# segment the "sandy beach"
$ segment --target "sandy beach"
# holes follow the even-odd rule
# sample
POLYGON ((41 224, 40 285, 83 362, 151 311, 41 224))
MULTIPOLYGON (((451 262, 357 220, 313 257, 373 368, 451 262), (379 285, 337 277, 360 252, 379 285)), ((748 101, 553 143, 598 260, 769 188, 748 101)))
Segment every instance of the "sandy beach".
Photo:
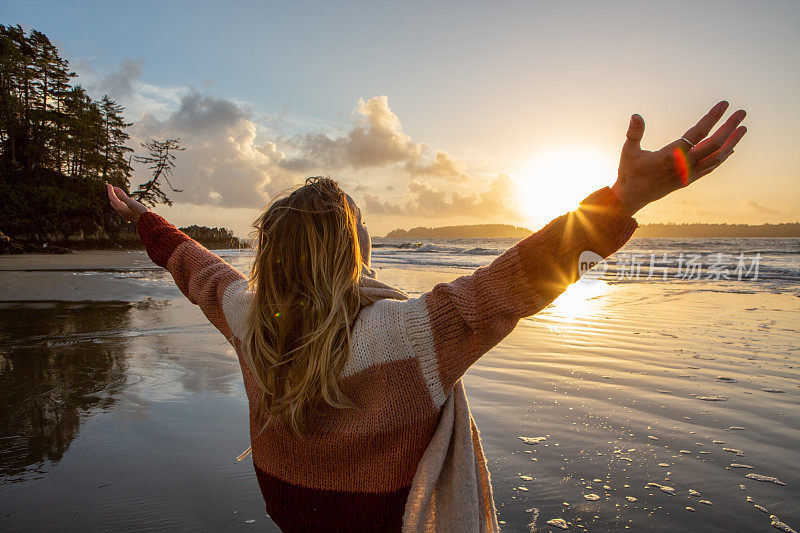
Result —
MULTIPOLYGON (((465 385, 490 465, 499 517, 503 531, 557 530, 561 521, 572 530, 615 531, 623 528, 669 531, 770 531, 771 514, 795 529, 800 526, 800 301, 793 291, 731 290, 703 282, 643 283, 579 282, 544 312, 522 321, 515 332, 483 358, 466 374, 465 385)), ((237 463, 236 456, 249 445, 246 402, 236 356, 225 340, 171 284, 169 274, 153 265, 143 252, 85 252, 64 256, 0 256, 0 393, 4 407, 0 427, 0 530, 26 531, 57 528, 73 530, 184 529, 214 531, 230 527, 277 531, 266 514, 249 458, 237 463)), ((415 295, 466 272, 461 268, 377 267, 378 278, 415 295)), ((231 257, 236 267, 246 267, 245 258, 231 257)))

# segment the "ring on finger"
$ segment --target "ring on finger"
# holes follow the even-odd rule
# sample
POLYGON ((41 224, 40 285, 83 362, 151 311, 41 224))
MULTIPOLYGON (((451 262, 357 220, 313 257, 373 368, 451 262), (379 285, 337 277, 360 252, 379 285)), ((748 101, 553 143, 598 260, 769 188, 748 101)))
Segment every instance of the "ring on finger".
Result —
POLYGON ((680 139, 684 141, 689 144, 690 148, 693 148, 695 145, 695 143, 693 143, 690 141, 684 136, 683 135, 680 139))

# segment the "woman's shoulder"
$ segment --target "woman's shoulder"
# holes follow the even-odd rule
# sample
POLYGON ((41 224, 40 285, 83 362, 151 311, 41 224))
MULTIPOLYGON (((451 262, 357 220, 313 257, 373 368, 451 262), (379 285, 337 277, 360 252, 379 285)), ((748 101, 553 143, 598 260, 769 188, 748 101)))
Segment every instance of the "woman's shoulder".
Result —
POLYGON ((242 339, 244 335, 244 326, 248 310, 252 295, 249 291, 249 285, 246 279, 241 279, 231 283, 225 290, 222 300, 222 310, 229 327, 235 337, 242 339))
POLYGON ((343 372, 345 376, 357 373, 375 365, 412 357, 413 353, 408 340, 403 319, 404 309, 411 302, 388 299, 383 299, 375 302, 361 310, 354 323, 351 333, 351 353, 343 372))

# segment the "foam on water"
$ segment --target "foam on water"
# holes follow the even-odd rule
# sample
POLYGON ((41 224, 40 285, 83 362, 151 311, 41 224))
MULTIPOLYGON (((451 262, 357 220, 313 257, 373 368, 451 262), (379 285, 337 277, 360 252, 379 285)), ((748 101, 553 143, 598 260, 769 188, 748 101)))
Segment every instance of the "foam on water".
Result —
POLYGON ((771 515, 770 518, 771 522, 770 525, 775 528, 785 532, 786 533, 798 533, 789 526, 783 522, 775 515, 771 515))
POLYGON ((519 436, 521 437, 517 437, 525 443, 525 444, 532 445, 538 444, 546 440, 546 437, 529 437, 519 436))
POLYGON ((780 481, 777 477, 762 475, 754 473, 750 473, 746 474, 746 478, 752 479, 763 482, 770 482, 782 486, 786 486, 786 483, 780 481))
POLYGON ((554 518, 547 521, 546 524, 555 527, 566 530, 570 528, 566 521, 562 518, 554 518))

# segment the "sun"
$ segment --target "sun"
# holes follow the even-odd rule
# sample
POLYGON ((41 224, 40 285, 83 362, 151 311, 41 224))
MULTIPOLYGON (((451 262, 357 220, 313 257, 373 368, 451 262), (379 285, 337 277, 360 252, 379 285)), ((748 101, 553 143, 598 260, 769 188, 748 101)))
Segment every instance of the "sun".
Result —
POLYGON ((543 150, 524 163, 514 177, 519 193, 516 199, 517 209, 526 219, 527 223, 539 226, 560 215, 575 208, 581 200, 597 189, 614 184, 618 162, 617 156, 596 148, 595 147, 559 147, 543 150))

